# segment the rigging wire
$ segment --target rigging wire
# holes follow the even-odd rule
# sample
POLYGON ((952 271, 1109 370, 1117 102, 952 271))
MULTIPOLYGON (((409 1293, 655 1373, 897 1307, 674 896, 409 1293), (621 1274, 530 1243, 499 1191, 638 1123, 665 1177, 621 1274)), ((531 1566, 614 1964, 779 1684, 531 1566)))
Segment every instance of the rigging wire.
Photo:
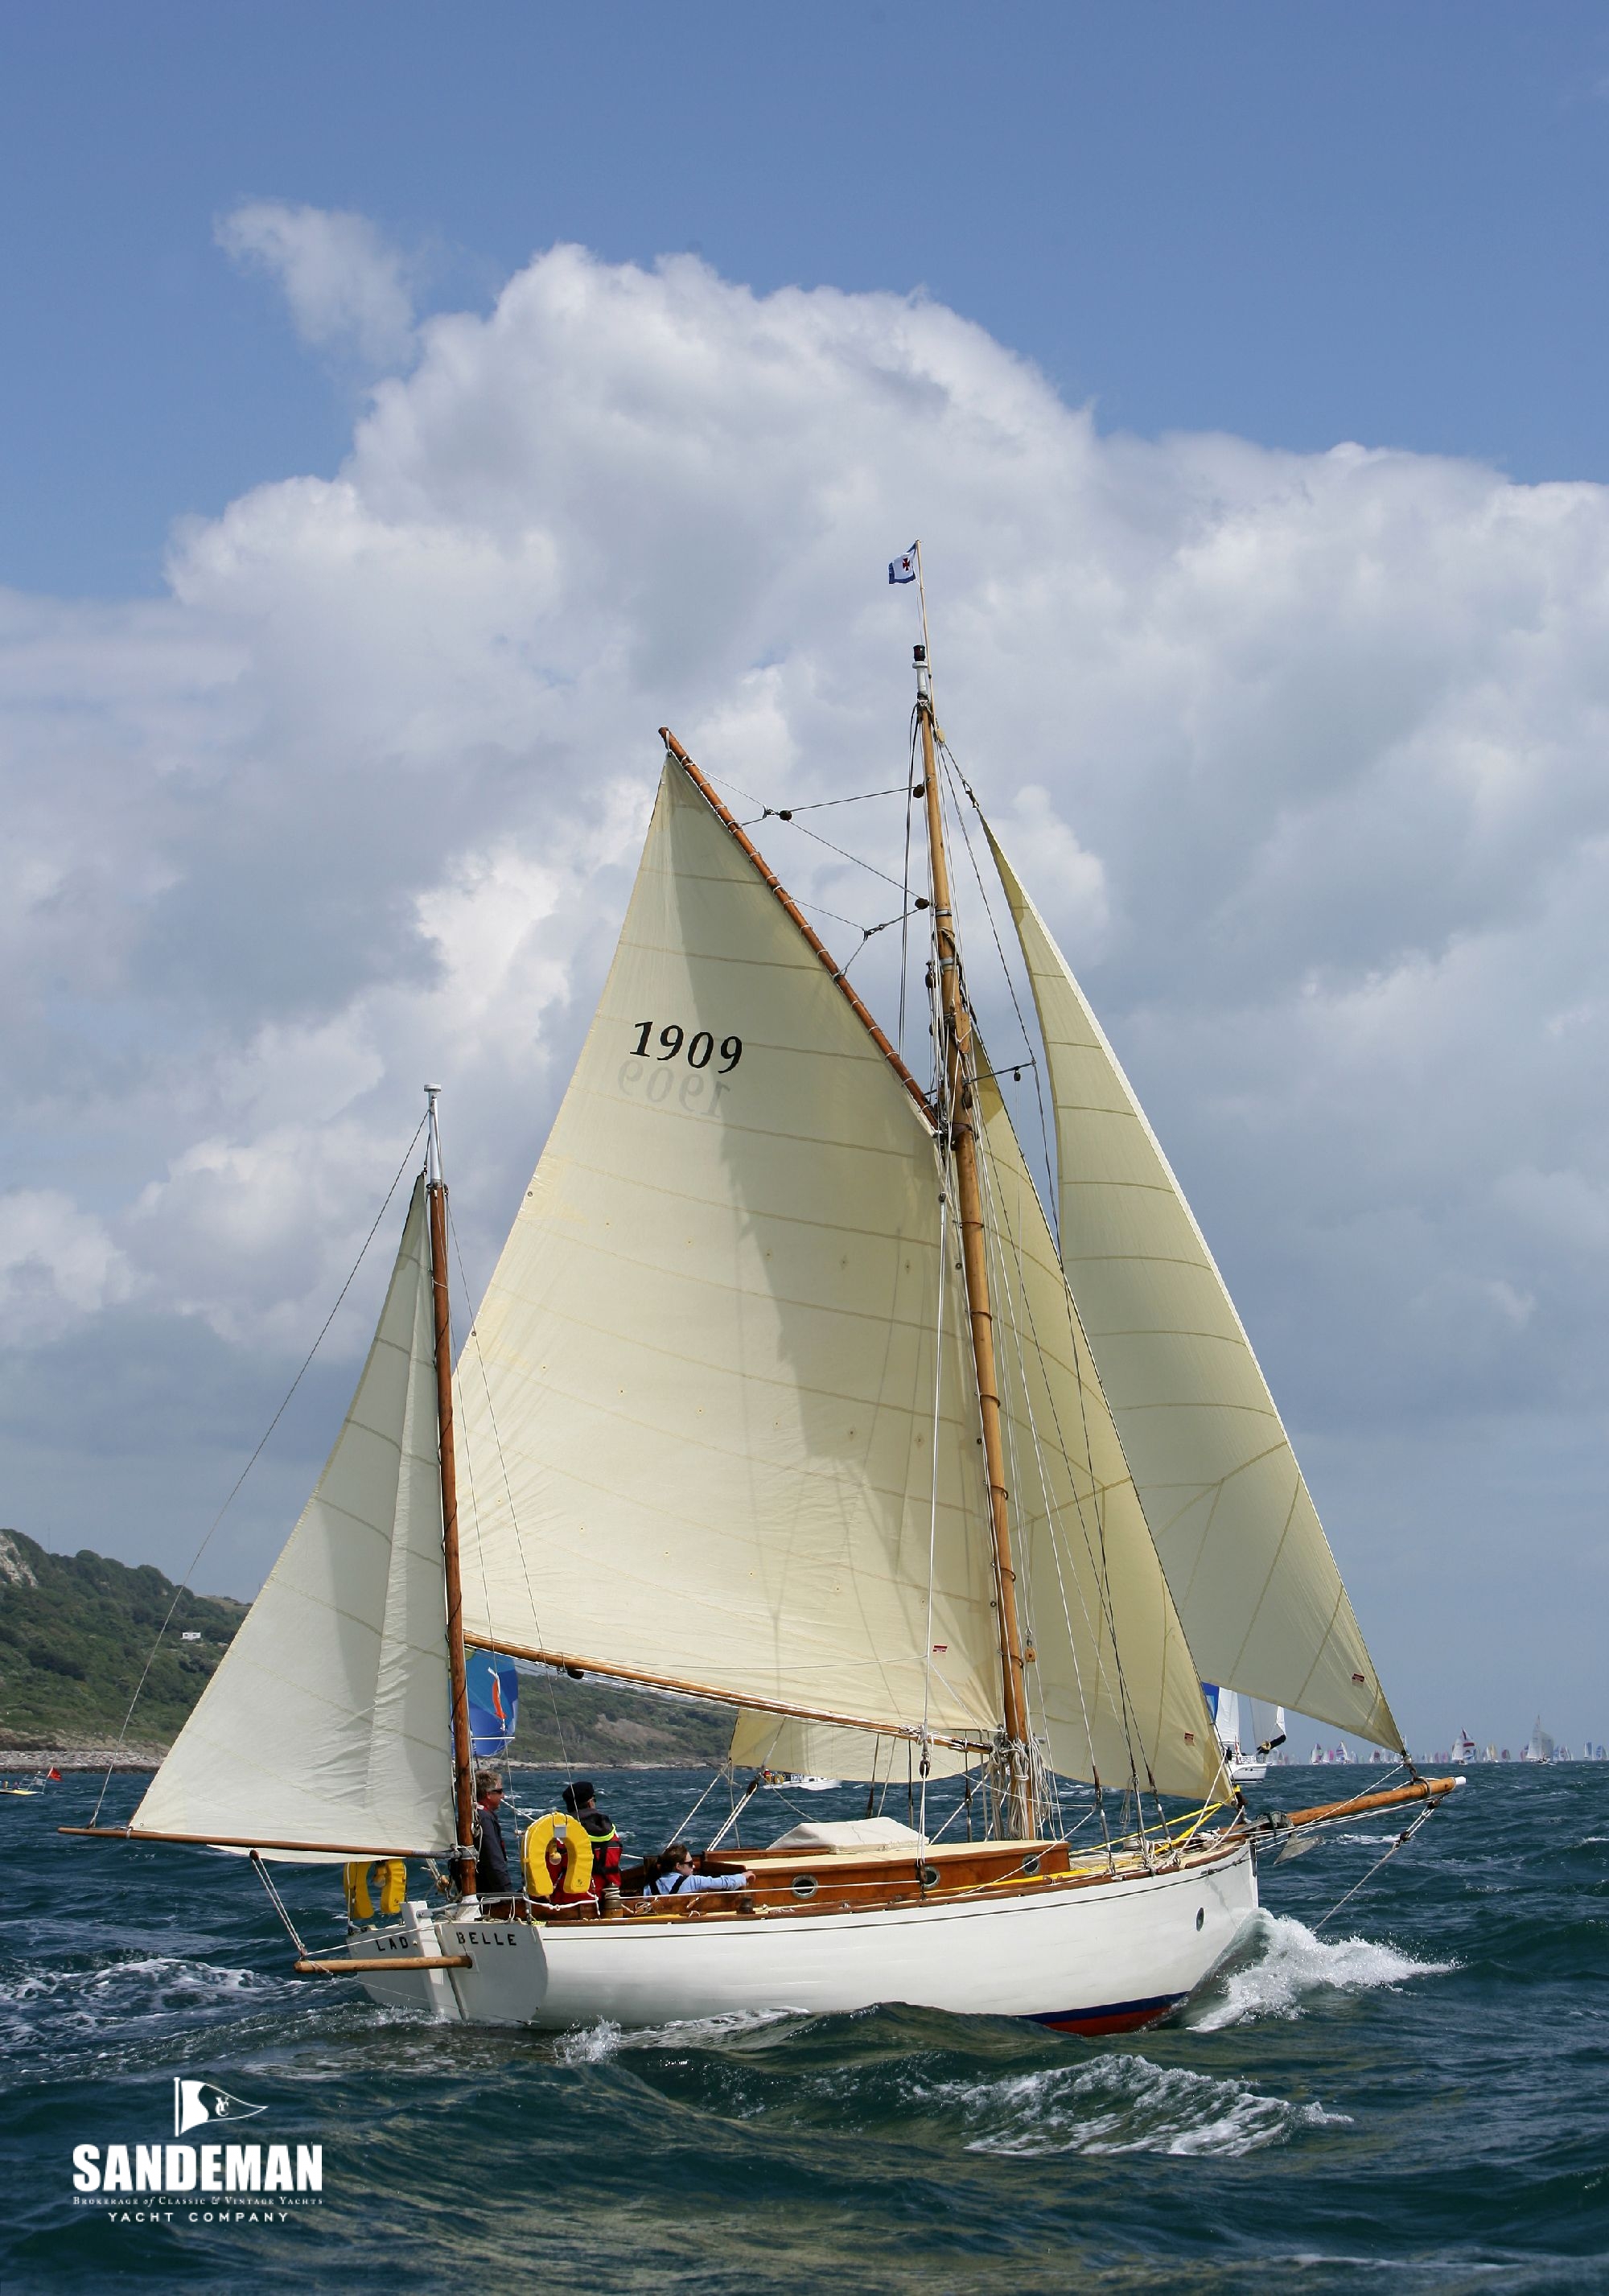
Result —
MULTIPOLYGON (((955 805, 956 825, 967 855, 1024 1046, 1032 1044, 981 867, 969 833, 964 809, 957 800, 955 805)), ((1037 1059, 1033 1062, 1035 1092, 1047 1184, 1047 1219, 1054 1222, 1052 1232, 1059 1242, 1059 1207, 1055 1162, 1051 1143, 1051 1129, 1045 1105, 1041 1073, 1037 1059)), ((947 743, 939 743, 940 758, 952 782, 958 782, 987 830, 987 824, 977 800, 947 743)))
MULTIPOLYGON (((524 1539, 521 1535, 479 1333, 478 1315, 471 1318, 465 1341, 473 1343, 503 1481, 515 1548, 519 1554, 531 1618, 540 1647, 546 1647, 537 1608, 524 1539)), ((571 1763, 557 1697, 555 1669, 545 1669, 560 1759, 559 1766, 572 1784, 577 1778, 579 1767, 571 1763)), ((447 1206, 448 1219, 464 1293, 468 1292, 461 1250, 452 1218, 449 1195, 447 1206)), ((481 1550, 482 1585, 489 1618, 489 1596, 486 1587, 484 1554, 481 1550)), ((470 1472, 472 1506, 474 1503, 472 1468, 470 1472)), ((466 1439, 463 1447, 467 1462, 470 1447, 466 1439)), ((481 1549, 476 1514, 477 1548, 481 1549)))
POLYGON ((1315 1934, 1323 1929, 1344 1906, 1366 1886, 1389 1860, 1408 1843, 1436 1813, 1441 1806, 1440 1801, 1431 1800, 1415 1821, 1400 1833, 1361 1878, 1348 1890, 1314 1926, 1315 1934))
POLYGON ((940 1186, 937 1307, 935 1328, 933 1398, 930 1471, 930 1519, 924 1664, 924 1693, 922 1727, 920 1834, 925 1845, 927 1823, 927 1789, 931 1768, 930 1739, 931 1695, 933 1651, 933 1603, 939 1495, 939 1456, 943 1377, 947 1280, 948 1190, 940 1186))
POLYGON ((179 1602, 213 1538, 291 1403, 353 1283, 428 1122, 428 1117, 421 1118, 357 1257, 333 1303, 268 1425, 212 1521, 178 1584, 142 1669, 101 1787, 91 1822, 97 1825, 119 1755, 124 1747, 132 1717, 179 1602))
POLYGON ((907 1011, 909 948, 910 877, 913 811, 915 795, 916 774, 915 760, 919 725, 918 711, 913 706, 909 729, 909 752, 907 775, 902 881, 902 901, 906 913, 901 938, 899 975, 899 998, 896 1051, 903 1062, 907 1011))

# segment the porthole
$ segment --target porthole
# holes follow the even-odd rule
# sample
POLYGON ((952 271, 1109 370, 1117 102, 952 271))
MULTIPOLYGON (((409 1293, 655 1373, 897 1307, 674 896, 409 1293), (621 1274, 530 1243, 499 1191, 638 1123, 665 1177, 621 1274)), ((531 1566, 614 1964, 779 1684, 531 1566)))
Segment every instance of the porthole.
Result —
POLYGON ((792 1883, 792 1894, 798 1898, 803 1900, 812 1898, 817 1892, 819 1885, 817 1877, 811 1874, 800 1874, 794 1877, 792 1883))
POLYGON ((1198 1932, 1203 1930, 1204 1923, 1204 1907, 1199 1907, 1195 1918, 1195 1927, 1198 1932))
POLYGON ((934 1865, 927 1864, 920 1866, 920 1879, 924 1888, 932 1889, 938 1886, 941 1878, 940 1871, 934 1865))
POLYGON ((1032 1853, 1022 1861, 1020 1871, 1026 1875, 1036 1875, 1040 1872, 1042 1861, 1042 1853, 1032 1853))

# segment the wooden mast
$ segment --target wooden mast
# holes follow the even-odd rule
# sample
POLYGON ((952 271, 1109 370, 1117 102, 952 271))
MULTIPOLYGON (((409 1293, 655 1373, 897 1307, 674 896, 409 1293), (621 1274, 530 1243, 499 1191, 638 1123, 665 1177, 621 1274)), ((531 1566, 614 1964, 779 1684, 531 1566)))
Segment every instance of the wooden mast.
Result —
POLYGON ((1011 1767, 1006 1819, 1013 1836, 1030 1840, 1037 1834, 1037 1815, 1029 1742, 1023 1652, 1017 1611, 996 1357, 977 1155, 975 1104, 972 1088, 972 1024, 962 979, 940 805, 924 598, 922 602, 924 644, 916 648, 917 698, 930 860, 946 1104, 955 1168, 963 1263, 982 1432, 995 1566, 1005 1725, 1011 1767))
POLYGON ((476 1867, 472 1847, 475 1809, 457 1528, 452 1387, 452 1365, 446 1187, 442 1177, 436 1105, 439 1088, 426 1087, 428 1103, 427 1185, 433 1299, 439 1467, 446 1586, 447 1628, 450 1681, 458 1883, 464 1897, 475 1892, 476 1867))

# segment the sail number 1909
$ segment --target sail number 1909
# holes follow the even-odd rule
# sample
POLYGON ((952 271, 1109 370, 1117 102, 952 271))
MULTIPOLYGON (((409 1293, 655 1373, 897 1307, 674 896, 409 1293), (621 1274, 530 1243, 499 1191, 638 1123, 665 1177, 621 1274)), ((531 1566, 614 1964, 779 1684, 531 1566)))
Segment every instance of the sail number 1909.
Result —
POLYGON ((678 1024, 669 1024, 659 1029, 656 1047, 652 1043, 656 1025, 650 1020, 636 1024, 637 1040, 632 1050, 634 1056, 669 1062, 684 1053, 689 1066, 695 1070, 707 1069, 718 1052, 721 1065, 717 1073, 729 1074, 739 1063, 743 1051, 743 1038, 734 1034, 724 1037, 718 1046, 711 1032, 703 1029, 690 1035, 678 1024))

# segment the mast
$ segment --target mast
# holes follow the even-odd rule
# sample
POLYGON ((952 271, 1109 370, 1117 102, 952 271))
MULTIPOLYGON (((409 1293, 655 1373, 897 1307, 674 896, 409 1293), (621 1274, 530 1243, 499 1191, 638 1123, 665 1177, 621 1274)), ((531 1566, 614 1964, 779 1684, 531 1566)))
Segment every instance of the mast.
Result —
POLYGON ((996 1358, 977 1156, 975 1105, 972 1087, 972 1021, 965 996, 940 800, 924 596, 919 545, 915 548, 924 642, 915 650, 941 1022, 946 1108, 955 1165, 959 1226, 987 1477, 996 1578, 1005 1729, 1008 1743, 1007 1823, 1014 1838, 1031 1838, 1037 1833, 1037 1814, 1030 1757, 1023 1654, 1016 1602, 996 1358))
POLYGON ((428 1087, 427 1187, 433 1297, 438 1427, 452 1723, 457 1874, 462 1893, 467 1897, 474 1892, 476 1869, 473 1848, 474 1800, 458 1541, 453 1425, 452 1372, 446 1188, 442 1176, 437 1112, 438 1087, 428 1087))

